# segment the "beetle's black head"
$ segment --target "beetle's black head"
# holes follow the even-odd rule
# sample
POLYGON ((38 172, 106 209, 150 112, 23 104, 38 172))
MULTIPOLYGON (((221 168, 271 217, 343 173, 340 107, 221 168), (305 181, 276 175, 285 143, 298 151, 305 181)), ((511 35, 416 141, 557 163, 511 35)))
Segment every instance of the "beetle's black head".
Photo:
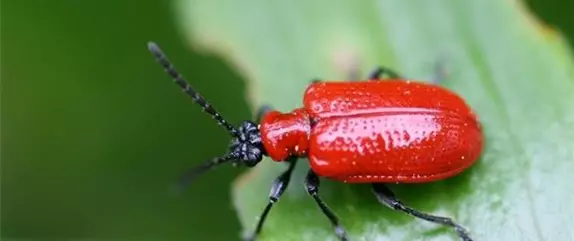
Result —
POLYGON ((229 145, 229 151, 223 156, 214 158, 191 170, 183 175, 181 180, 178 184, 178 189, 181 189, 189 184, 194 178, 203 173, 218 165, 229 162, 236 164, 242 164, 249 167, 253 167, 260 162, 265 154, 260 132, 257 125, 250 121, 245 121, 237 129, 226 121, 185 79, 178 73, 162 51, 154 42, 149 42, 148 48, 169 75, 173 78, 174 82, 198 104, 204 111, 212 116, 216 120, 219 125, 224 127, 233 138, 229 145))
POLYGON ((253 167, 261 161, 265 152, 262 141, 260 132, 256 124, 250 121, 244 121, 238 129, 238 135, 231 140, 229 147, 229 151, 230 155, 234 157, 235 163, 239 164, 243 164, 249 167, 253 167))

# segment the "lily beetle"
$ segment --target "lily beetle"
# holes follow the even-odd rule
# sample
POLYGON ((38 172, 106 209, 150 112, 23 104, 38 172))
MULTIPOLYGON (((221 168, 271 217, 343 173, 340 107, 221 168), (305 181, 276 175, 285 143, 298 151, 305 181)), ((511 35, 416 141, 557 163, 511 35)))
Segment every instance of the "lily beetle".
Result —
POLYGON ((227 154, 210 160, 182 176, 181 185, 187 185, 200 174, 218 165, 226 163, 242 164, 248 167, 254 167, 266 156, 274 161, 287 163, 287 169, 279 175, 272 185, 268 204, 263 210, 255 230, 245 240, 255 240, 261 231, 268 213, 287 188, 292 173, 299 158, 308 158, 310 168, 305 179, 306 190, 333 226, 336 234, 340 240, 349 240, 346 232, 337 217, 319 196, 319 177, 347 183, 369 183, 379 202, 391 208, 421 219, 453 228, 462 241, 472 241, 465 228, 447 217, 436 216, 416 210, 402 203, 384 183, 421 183, 441 180, 457 175, 475 163, 482 151, 483 139, 481 126, 476 115, 461 97, 436 83, 421 83, 408 80, 388 68, 379 67, 370 74, 366 81, 312 81, 303 94, 303 106, 285 114, 265 106, 258 111, 257 122, 247 120, 237 127, 230 124, 178 73, 162 51, 155 43, 149 42, 148 48, 169 75, 204 111, 212 116, 232 137, 227 154), (388 75, 387 79, 380 78, 384 74, 388 75))

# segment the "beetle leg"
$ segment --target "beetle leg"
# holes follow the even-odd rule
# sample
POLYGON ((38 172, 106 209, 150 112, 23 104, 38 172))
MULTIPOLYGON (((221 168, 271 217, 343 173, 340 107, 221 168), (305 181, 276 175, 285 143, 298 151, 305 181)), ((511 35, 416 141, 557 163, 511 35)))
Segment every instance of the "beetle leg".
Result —
POLYGON ((263 116, 267 113, 272 110, 272 107, 269 105, 262 105, 258 110, 256 116, 256 122, 259 123, 260 123, 263 116))
POLYGON ((394 193, 383 184, 379 183, 373 183, 372 186, 374 192, 378 200, 383 204, 395 210, 401 211, 418 218, 429 221, 435 223, 444 225, 449 226, 454 228, 460 238, 464 241, 472 241, 467 232, 465 228, 458 224, 454 222, 451 218, 436 216, 424 213, 416 210, 412 208, 406 206, 399 200, 395 197, 394 193))
POLYGON ((393 70, 385 67, 380 66, 376 68, 369 74, 368 79, 371 80, 380 80, 382 75, 385 74, 387 74, 389 78, 396 79, 403 79, 401 78, 403 77, 393 70))
POLYGON ((338 236, 341 241, 347 241, 348 239, 345 231, 343 227, 339 224, 339 220, 336 216, 321 199, 318 195, 319 187, 320 183, 319 178, 312 170, 309 170, 306 177, 305 184, 308 193, 313 197, 315 201, 322 211, 328 218, 329 220, 335 228, 336 235, 338 236))
POLYGON ((255 240, 258 234, 260 233, 265 220, 269 212, 275 203, 276 203, 287 188, 298 158, 296 157, 290 157, 288 167, 285 171, 276 178, 272 185, 270 192, 269 198, 269 202, 263 211, 257 224, 255 231, 245 238, 244 240, 249 241, 255 240))
POLYGON ((319 83, 323 81, 321 80, 316 78, 316 79, 311 80, 311 83, 319 83))

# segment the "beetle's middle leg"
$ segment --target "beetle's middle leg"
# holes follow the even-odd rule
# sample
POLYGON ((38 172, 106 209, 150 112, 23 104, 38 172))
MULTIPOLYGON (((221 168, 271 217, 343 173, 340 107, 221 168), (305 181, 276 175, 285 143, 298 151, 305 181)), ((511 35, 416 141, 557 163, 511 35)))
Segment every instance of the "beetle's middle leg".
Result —
MULTIPOLYGON (((433 75, 430 79, 431 84, 439 84, 445 79, 446 79, 448 74, 444 59, 438 59, 434 64, 433 70, 433 75)), ((386 67, 380 66, 371 71, 372 72, 368 75, 368 79, 373 81, 377 80, 381 80, 381 76, 385 74, 390 78, 395 79, 406 79, 395 71, 386 67)))
POLYGON ((305 184, 307 191, 312 197, 323 213, 329 220, 334 227, 336 235, 338 236, 341 241, 348 241, 347 237, 346 232, 342 226, 340 225, 339 220, 332 210, 326 205, 318 195, 320 182, 319 177, 310 169, 306 175, 305 184))
POLYGON ((368 79, 371 80, 380 80, 382 75, 386 74, 389 78, 396 79, 402 79, 403 77, 395 71, 389 68, 381 66, 379 66, 372 70, 371 72, 368 76, 368 79))

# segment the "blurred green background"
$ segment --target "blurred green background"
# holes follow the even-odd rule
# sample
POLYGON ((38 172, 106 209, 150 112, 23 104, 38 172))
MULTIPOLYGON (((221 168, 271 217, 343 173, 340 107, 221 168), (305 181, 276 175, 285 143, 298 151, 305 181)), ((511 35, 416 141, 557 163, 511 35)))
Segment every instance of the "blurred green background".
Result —
MULTIPOLYGON (((240 229, 229 199, 229 182, 241 171, 225 165, 201 180, 182 196, 173 195, 169 188, 181 172, 207 158, 221 154, 226 147, 229 136, 177 89, 147 51, 145 43, 150 39, 159 43, 179 69, 233 124, 253 115, 247 107, 242 78, 217 58, 193 52, 176 27, 170 1, 136 1, 13 0, 2 2, 1 17, 2 44, 1 155, 1 238, 55 239, 88 238, 130 240, 237 240, 240 229)), ((574 38, 574 20, 567 14, 574 6, 574 2, 565 0, 530 0, 529 5, 547 22, 561 30, 571 43, 574 38)))

